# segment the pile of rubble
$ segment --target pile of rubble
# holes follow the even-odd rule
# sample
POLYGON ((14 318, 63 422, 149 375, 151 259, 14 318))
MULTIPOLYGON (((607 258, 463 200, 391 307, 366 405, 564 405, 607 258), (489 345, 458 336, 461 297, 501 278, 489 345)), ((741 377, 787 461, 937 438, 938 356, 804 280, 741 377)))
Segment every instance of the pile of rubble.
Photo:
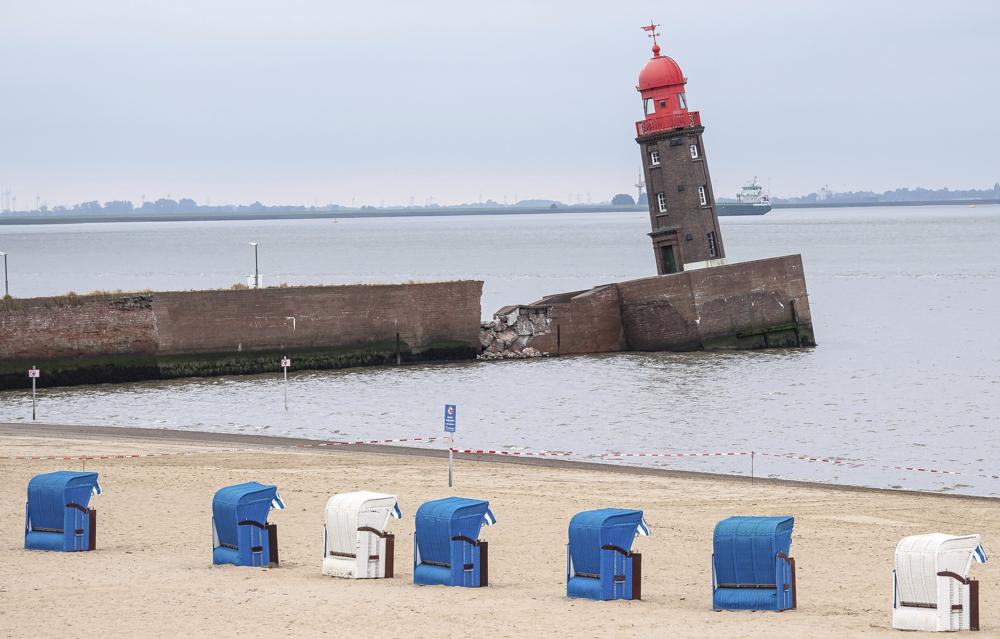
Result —
POLYGON ((478 357, 485 360, 530 358, 548 355, 531 346, 530 342, 534 336, 549 333, 551 325, 548 307, 513 306, 502 309, 494 316, 494 320, 481 323, 480 339, 483 353, 478 357))

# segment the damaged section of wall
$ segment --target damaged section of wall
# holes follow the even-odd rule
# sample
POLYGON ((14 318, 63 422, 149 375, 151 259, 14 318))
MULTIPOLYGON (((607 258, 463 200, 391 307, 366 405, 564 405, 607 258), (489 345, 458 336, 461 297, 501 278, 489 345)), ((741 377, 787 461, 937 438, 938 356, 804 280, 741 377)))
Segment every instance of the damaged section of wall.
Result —
POLYGON ((529 344, 542 352, 572 354, 614 352, 626 350, 620 311, 620 292, 616 284, 595 287, 590 290, 546 297, 535 304, 548 307, 552 322, 552 330, 529 344))
POLYGON ((481 359, 511 359, 537 357, 543 354, 534 344, 551 331, 550 306, 508 306, 499 310, 492 321, 481 323, 480 340, 482 351, 481 359))
POLYGON ((502 308, 493 322, 483 325, 484 358, 494 359, 551 354, 569 354, 626 351, 678 351, 807 346, 815 345, 801 256, 795 255, 695 270, 595 287, 590 290, 550 296, 530 305, 502 308), (536 326, 535 318, 543 316, 548 320, 545 330, 525 331, 520 334, 510 328, 523 322, 536 326))

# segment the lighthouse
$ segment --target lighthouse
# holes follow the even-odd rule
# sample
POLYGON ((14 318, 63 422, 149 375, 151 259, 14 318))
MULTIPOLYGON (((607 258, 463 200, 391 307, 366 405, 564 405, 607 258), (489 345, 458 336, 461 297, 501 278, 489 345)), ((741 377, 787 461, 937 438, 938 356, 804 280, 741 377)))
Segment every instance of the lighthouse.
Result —
POLYGON ((685 88, 687 80, 676 61, 662 53, 657 40, 656 24, 642 27, 653 40, 652 56, 640 73, 637 89, 641 96, 644 118, 636 123, 636 139, 641 151, 651 223, 650 231, 658 275, 725 264, 725 255, 702 135, 704 130, 699 112, 689 110, 685 88))

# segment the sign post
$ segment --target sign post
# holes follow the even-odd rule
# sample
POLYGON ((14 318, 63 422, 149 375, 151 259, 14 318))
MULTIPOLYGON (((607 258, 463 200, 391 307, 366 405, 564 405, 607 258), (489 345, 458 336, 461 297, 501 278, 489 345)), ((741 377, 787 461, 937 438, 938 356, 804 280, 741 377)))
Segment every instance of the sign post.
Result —
POLYGON ((33 366, 28 372, 28 375, 32 383, 32 421, 36 420, 36 384, 37 380, 40 376, 40 370, 33 366))
POLYGON ((283 368, 284 380, 284 406, 286 413, 288 409, 288 377, 287 375, 288 369, 291 365, 291 360, 287 357, 283 357, 281 361, 281 367, 283 368))
POLYGON ((448 434, 449 458, 448 467, 448 483, 449 489, 453 484, 453 462, 454 434, 456 431, 456 422, 457 406, 454 404, 446 404, 444 414, 444 431, 448 434))

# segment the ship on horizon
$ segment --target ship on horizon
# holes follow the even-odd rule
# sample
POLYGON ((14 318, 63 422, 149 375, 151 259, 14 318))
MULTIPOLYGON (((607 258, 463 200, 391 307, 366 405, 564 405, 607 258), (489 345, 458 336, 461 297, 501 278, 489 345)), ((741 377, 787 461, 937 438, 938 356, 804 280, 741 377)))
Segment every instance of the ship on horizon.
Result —
POLYGON ((717 215, 724 216, 763 215, 769 212, 772 208, 768 194, 764 193, 762 188, 755 175, 752 180, 743 186, 741 190, 736 196, 736 202, 717 202, 717 215))

